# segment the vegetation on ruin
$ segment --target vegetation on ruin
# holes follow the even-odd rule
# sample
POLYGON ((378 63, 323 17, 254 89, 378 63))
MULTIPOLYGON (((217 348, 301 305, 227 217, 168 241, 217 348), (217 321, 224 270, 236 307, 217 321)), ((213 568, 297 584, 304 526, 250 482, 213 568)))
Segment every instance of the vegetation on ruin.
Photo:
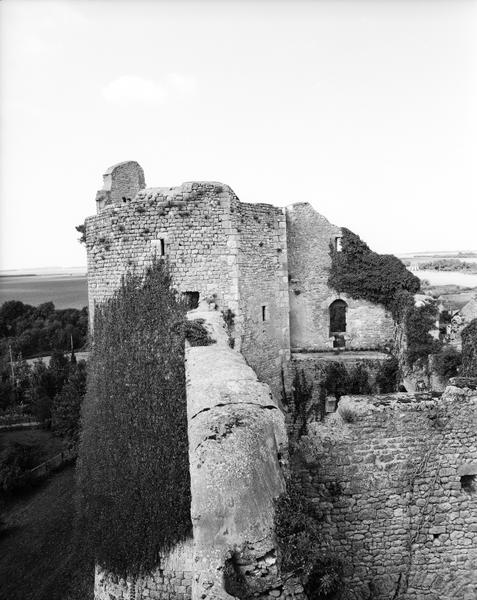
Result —
POLYGON ((381 255, 372 251, 358 236, 346 228, 342 228, 342 248, 339 252, 330 244, 331 266, 328 281, 328 285, 340 293, 344 293, 355 299, 360 299, 380 304, 390 311, 396 322, 402 324, 405 330, 407 345, 406 362, 410 367, 418 360, 436 352, 440 349, 440 345, 428 332, 434 327, 437 311, 435 303, 427 302, 415 307, 414 296, 420 289, 420 280, 407 269, 401 260, 392 255, 381 255))
POLYGON ((86 244, 86 224, 84 223, 77 226, 75 226, 76 231, 82 235, 80 236, 82 237, 78 238, 79 243, 86 244))
POLYGON ((460 352, 452 346, 444 346, 434 357, 434 369, 441 381, 446 382, 449 378, 457 376, 462 365, 462 353, 460 352))
POLYGON ((374 386, 370 381, 368 369, 365 364, 358 363, 349 368, 342 362, 334 361, 324 364, 321 370, 317 385, 319 389, 316 395, 317 400, 313 400, 313 383, 308 381, 303 370, 297 370, 294 375, 291 399, 283 395, 284 404, 292 409, 292 417, 294 425, 299 424, 299 435, 306 435, 309 421, 315 419, 322 420, 325 415, 326 396, 334 396, 338 404, 341 397, 345 395, 366 395, 374 393, 391 393, 397 391, 400 378, 400 372, 398 359, 391 357, 380 363, 377 371, 374 386))
POLYGON ((336 598, 342 587, 342 564, 328 552, 324 551, 327 545, 323 537, 321 524, 322 516, 313 502, 304 495, 302 481, 295 475, 288 479, 286 492, 279 497, 276 502, 275 521, 275 531, 280 552, 282 573, 292 573, 300 577, 304 585, 309 600, 332 600, 336 598))
POLYGON ((89 541, 95 561, 104 568, 122 576, 135 576, 149 572, 160 564, 160 555, 191 534, 190 507, 191 498, 188 456, 184 352, 186 307, 171 287, 171 280, 164 263, 158 260, 147 271, 144 277, 131 274, 125 277, 119 290, 95 311, 94 335, 87 392, 84 407, 78 466, 78 495, 79 517, 84 539, 89 541))
POLYGON ((477 319, 474 319, 462 330, 462 375, 469 377, 477 377, 477 319))
POLYGON ((187 320, 185 324, 185 336, 187 340, 191 346, 206 346, 215 343, 215 340, 212 339, 208 331, 204 325, 205 321, 204 319, 196 319, 192 320, 187 320))
POLYGON ((400 374, 399 361, 394 357, 392 357, 381 363, 377 373, 375 382, 378 393, 392 393, 397 391, 400 378, 400 374))
POLYGON ((355 299, 363 299, 374 303, 381 304, 393 313, 396 294, 400 291, 406 291, 413 295, 420 290, 420 280, 407 269, 401 260, 392 255, 381 255, 373 251, 355 234, 346 228, 342 228, 341 251, 337 251, 332 245, 330 249, 332 262, 328 280, 329 286, 341 293, 345 293, 355 299))
POLYGON ((436 300, 423 302, 418 306, 415 305, 413 297, 408 302, 404 305, 403 320, 407 342, 406 357, 408 366, 413 366, 419 359, 426 359, 430 355, 439 352, 442 346, 442 342, 432 336, 430 332, 435 326, 437 311, 436 300))

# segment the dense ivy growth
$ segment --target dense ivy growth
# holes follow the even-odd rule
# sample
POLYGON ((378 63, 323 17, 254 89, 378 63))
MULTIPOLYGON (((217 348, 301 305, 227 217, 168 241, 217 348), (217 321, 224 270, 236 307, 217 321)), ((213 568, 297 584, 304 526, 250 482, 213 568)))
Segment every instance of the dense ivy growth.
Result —
POLYGON ((341 293, 345 293, 356 299, 363 299, 375 303, 381 304, 390 311, 394 311, 394 306, 396 294, 403 289, 413 295, 420 290, 420 280, 406 269, 405 265, 396 257, 392 255, 381 255, 374 252, 355 234, 346 228, 342 228, 342 248, 340 252, 331 247, 331 256, 332 262, 328 280, 328 285, 341 293))
POLYGON ((361 299, 382 305, 391 312, 396 322, 403 324, 407 342, 406 361, 410 367, 418 360, 436 352, 440 349, 440 345, 428 332, 434 327, 437 311, 435 303, 425 303, 421 306, 415 306, 414 296, 420 289, 420 280, 406 268, 403 262, 393 255, 381 255, 373 252, 356 234, 342 227, 342 250, 338 251, 331 245, 330 252, 332 261, 328 281, 330 287, 355 299, 361 299))
POLYGON ((171 287, 171 279, 163 262, 155 262, 142 277, 128 274, 121 287, 110 300, 96 309, 87 393, 84 405, 78 469, 78 494, 80 521, 96 561, 104 568, 122 576, 136 576, 150 571, 160 564, 160 552, 168 549, 191 534, 190 507, 191 502, 186 411, 184 349, 185 307, 171 287))
POLYGON ((462 376, 477 377, 477 319, 473 319, 468 326, 463 329, 462 334, 462 376))

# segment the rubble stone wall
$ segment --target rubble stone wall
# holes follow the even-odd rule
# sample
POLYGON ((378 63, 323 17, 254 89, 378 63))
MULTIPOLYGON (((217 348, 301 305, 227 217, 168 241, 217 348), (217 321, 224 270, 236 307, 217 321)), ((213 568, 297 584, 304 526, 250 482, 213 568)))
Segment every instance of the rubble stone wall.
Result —
POLYGON ((183 184, 176 188, 154 188, 142 190, 134 198, 107 205, 96 215, 86 220, 86 242, 88 254, 88 290, 91 316, 94 310, 94 303, 102 302, 119 287, 122 275, 129 271, 143 272, 154 256, 160 256, 163 249, 176 287, 182 292, 199 292, 201 299, 215 294, 217 303, 223 308, 238 311, 237 255, 238 251, 238 233, 231 219, 230 206, 235 197, 231 189, 221 184, 196 182, 183 184))
POLYGON ((331 537, 333 550, 345 565, 345 599, 470 600, 477 596, 477 392, 449 386, 441 399, 434 399, 429 395, 398 394, 378 397, 343 397, 338 412, 309 427, 309 435, 301 440, 302 460, 295 460, 294 469, 302 476, 303 488, 317 503, 323 513, 323 534, 331 537))
POLYGON ((362 300, 353 299, 344 294, 339 294, 328 286, 328 277, 331 264, 330 247, 341 234, 341 229, 316 212, 309 203, 300 203, 286 208, 287 224, 288 267, 290 284, 289 298, 290 308, 290 333, 292 349, 324 350, 333 348, 333 337, 330 337, 330 324, 329 307, 335 299, 343 299, 347 304, 347 325, 345 337, 347 349, 359 350, 372 349, 387 346, 393 338, 394 326, 391 315, 381 306, 362 300))
POLYGON ((281 387, 281 368, 288 361, 290 344, 289 325, 288 279, 285 217, 282 210, 266 204, 247 204, 241 203, 239 207, 240 211, 240 222, 237 226, 240 232, 239 267, 239 283, 240 311, 244 319, 241 351, 248 363, 256 372, 260 380, 270 384, 276 397, 280 397, 281 387))
POLYGON ((240 353, 230 347, 227 333, 220 312, 203 305, 187 314, 192 319, 203 319, 215 344, 186 348, 187 411, 191 481, 193 539, 178 545, 168 554, 163 555, 159 569, 151 575, 131 581, 120 580, 97 567, 95 581, 95 600, 233 600, 237 583, 243 588, 235 592, 250 597, 256 595, 265 600, 304 600, 303 589, 295 577, 281 578, 274 529, 274 501, 285 489, 281 462, 287 451, 287 436, 284 416, 272 396, 269 386, 259 381, 240 353))
POLYGON ((186 543, 177 545, 170 553, 162 555, 160 568, 153 574, 149 576, 125 580, 105 571, 97 566, 95 570, 95 579, 94 600, 171 600, 191 600, 194 559, 193 541, 189 539, 186 543))

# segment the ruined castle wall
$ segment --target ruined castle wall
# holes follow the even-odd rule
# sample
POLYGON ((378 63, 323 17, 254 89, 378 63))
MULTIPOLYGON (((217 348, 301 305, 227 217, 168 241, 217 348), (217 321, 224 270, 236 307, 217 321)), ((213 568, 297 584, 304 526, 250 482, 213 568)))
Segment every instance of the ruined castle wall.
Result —
POLYGON ((305 492, 316 501, 323 514, 323 534, 333 551, 345 564, 346 599, 401 600, 468 600, 477 597, 477 482, 477 414, 477 393, 450 386, 440 400, 406 394, 375 397, 342 398, 339 411, 323 422, 310 425, 309 436, 302 439, 302 448, 308 462, 296 461, 294 468, 301 475, 305 492))
POLYGON ((289 327, 288 279, 285 217, 281 209, 265 204, 249 204, 239 203, 237 216, 240 241, 238 258, 240 309, 243 321, 243 333, 241 350, 248 363, 256 372, 260 380, 269 384, 278 398, 281 391, 281 370, 283 362, 288 358, 290 345, 289 327))
POLYGON ((321 352, 315 353, 293 353, 291 357, 290 371, 292 376, 303 373, 307 384, 312 386, 312 398, 316 400, 319 398, 319 387, 323 380, 325 370, 330 363, 337 362, 341 362, 349 373, 359 365, 366 370, 368 377, 368 382, 372 390, 376 383, 376 376, 382 367, 383 363, 390 359, 390 355, 378 352, 372 352, 366 351, 361 353, 357 352, 349 353, 345 352, 336 354, 330 352, 326 353, 321 352))
POLYGON ((303 600, 303 587, 293 578, 281 579, 274 530, 274 501, 285 489, 281 462, 287 451, 287 437, 284 416, 271 394, 269 386, 259 381, 240 353, 230 347, 223 320, 219 311, 203 309, 203 304, 198 310, 189 312, 189 318, 202 319, 215 343, 210 345, 186 348, 187 411, 191 481, 193 539, 178 545, 161 559, 160 569, 149 576, 132 581, 119 580, 97 568, 95 582, 95 600, 231 600, 235 595, 233 587, 239 581, 248 598, 255 594, 266 600, 303 600))
POLYGON ((315 211, 308 203, 300 203, 286 208, 287 226, 288 264, 290 284, 289 302, 290 306, 290 333, 292 349, 324 350, 333 348, 333 339, 330 335, 330 326, 329 307, 335 299, 343 299, 347 304, 347 327, 345 337, 347 349, 374 349, 386 346, 393 337, 393 320, 383 307, 363 300, 355 300, 344 294, 339 294, 330 288, 327 282, 331 264, 330 247, 341 234, 341 230, 315 211))
POLYGON ((220 314, 216 311, 199 310, 189 313, 189 318, 202 318, 216 343, 203 347, 191 347, 186 350, 187 382, 187 400, 192 502, 191 511, 195 549, 195 563, 192 596, 193 600, 215 600, 258 595, 263 599, 293 597, 293 590, 285 591, 280 577, 274 528, 274 501, 284 490, 284 480, 281 468, 281 459, 287 447, 287 442, 284 416, 270 392, 269 386, 260 382, 241 354, 230 347, 220 314), (243 587, 242 592, 234 590, 229 577, 235 572, 233 579, 243 587))
POLYGON ((95 576, 94 600, 139 600, 143 599, 160 600, 190 600, 192 592, 192 583, 194 563, 194 556, 193 539, 178 545, 169 553, 162 555, 160 561, 161 566, 153 575, 125 580, 96 567, 95 576))
POLYGON ((174 281, 181 292, 198 291, 201 299, 216 294, 218 303, 223 307, 230 307, 233 311, 238 311, 237 254, 237 233, 230 220, 230 203, 236 197, 230 189, 220 183, 184 183, 178 188, 157 188, 141 190, 133 200, 120 201, 103 207, 97 215, 86 219, 86 242, 88 254, 88 290, 91 316, 95 305, 110 297, 119 286, 122 275, 131 270, 141 273, 155 255, 160 256, 163 249, 174 281))

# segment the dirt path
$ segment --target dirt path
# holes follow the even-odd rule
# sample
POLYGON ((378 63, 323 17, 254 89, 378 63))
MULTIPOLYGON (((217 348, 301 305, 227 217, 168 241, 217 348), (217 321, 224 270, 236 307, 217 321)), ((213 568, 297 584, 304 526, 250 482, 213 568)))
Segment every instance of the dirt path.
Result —
POLYGON ((6 522, 7 529, 0 539, 0 600, 92 600, 93 581, 92 574, 92 565, 84 556, 81 548, 73 539, 74 501, 74 467, 68 467, 45 482, 38 488, 9 506, 3 512, 3 517, 6 522))

